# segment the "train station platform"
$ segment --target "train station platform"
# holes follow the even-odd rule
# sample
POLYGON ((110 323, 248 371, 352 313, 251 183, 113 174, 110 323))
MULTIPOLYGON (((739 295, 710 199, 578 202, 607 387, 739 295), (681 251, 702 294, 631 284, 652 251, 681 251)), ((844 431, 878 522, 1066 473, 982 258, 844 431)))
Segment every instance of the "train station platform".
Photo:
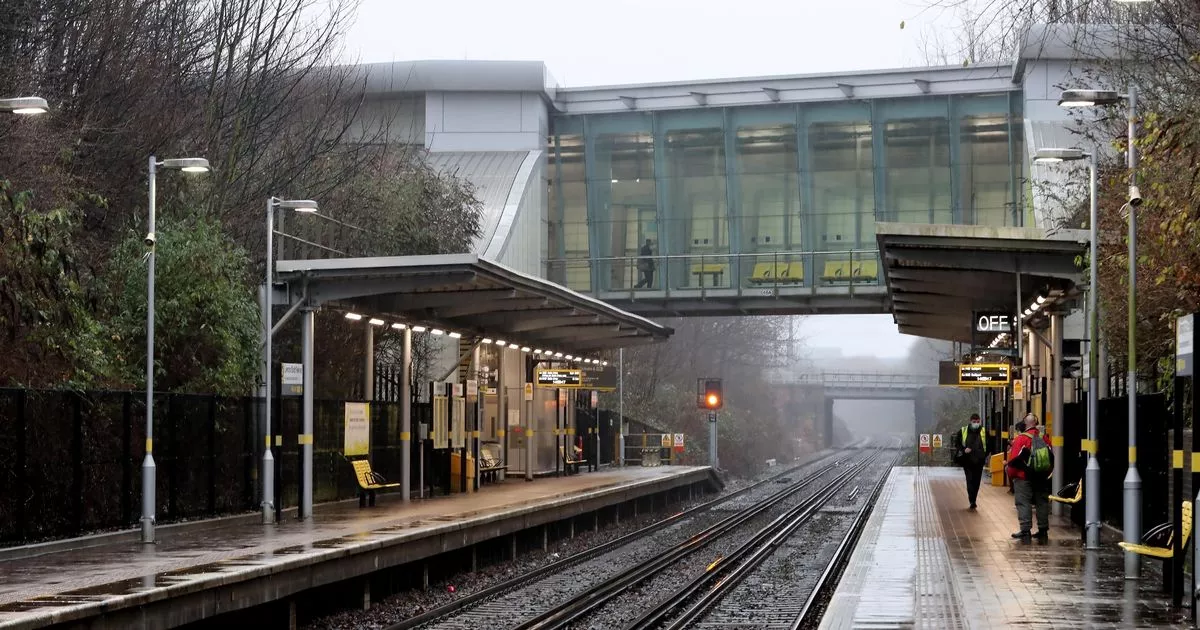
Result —
POLYGON ((896 467, 889 476, 821 622, 820 629, 865 628, 1118 628, 1167 627, 1190 628, 1187 609, 1172 610, 1169 595, 1162 594, 1158 560, 1144 559, 1142 580, 1123 579, 1123 554, 1117 545, 1118 535, 1105 530, 1102 550, 1084 552, 1079 531, 1062 518, 1052 517, 1048 542, 1024 544, 1010 537, 1018 529, 1013 499, 1005 487, 982 486, 976 511, 969 511, 962 469, 896 467))
POLYGON ((709 467, 665 466, 620 468, 528 482, 510 479, 469 494, 402 503, 398 495, 381 494, 375 508, 360 509, 356 501, 318 506, 311 520, 284 519, 277 525, 265 526, 243 516, 200 523, 159 527, 159 543, 143 546, 131 532, 0 550, 0 628, 82 627, 93 628, 168 628, 293 598, 291 617, 295 618, 294 600, 310 589, 360 578, 368 590, 371 574, 509 535, 515 554, 517 533, 635 501, 715 489, 722 485, 709 467))

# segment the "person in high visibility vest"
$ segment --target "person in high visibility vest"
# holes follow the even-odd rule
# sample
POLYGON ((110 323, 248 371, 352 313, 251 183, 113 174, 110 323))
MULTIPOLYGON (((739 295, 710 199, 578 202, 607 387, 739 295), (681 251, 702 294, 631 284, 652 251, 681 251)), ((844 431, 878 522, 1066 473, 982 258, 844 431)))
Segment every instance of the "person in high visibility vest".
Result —
POLYGON ((963 468, 965 476, 970 510, 977 510, 977 498, 981 482, 982 473, 987 457, 986 445, 987 437, 987 430, 982 425, 979 415, 973 413, 970 417, 969 423, 952 436, 955 448, 955 462, 963 468))

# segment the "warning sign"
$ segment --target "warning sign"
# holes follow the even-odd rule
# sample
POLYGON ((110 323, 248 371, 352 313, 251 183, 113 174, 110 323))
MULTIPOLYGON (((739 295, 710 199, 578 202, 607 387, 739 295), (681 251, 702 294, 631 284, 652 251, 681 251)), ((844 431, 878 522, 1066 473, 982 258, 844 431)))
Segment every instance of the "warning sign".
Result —
POLYGON ((942 448, 943 442, 943 438, 942 434, 933 434, 932 439, 932 448, 942 448))
MULTIPOLYGON (((1013 398, 1016 400, 1024 400, 1024 389, 1022 380, 1015 380, 1012 382, 1013 386, 1013 398)), ((1083 363, 1087 366, 1087 361, 1083 363)))
POLYGON ((524 384, 524 401, 532 401, 534 396, 534 386, 532 382, 528 382, 524 384))
POLYGON ((674 450, 678 452, 684 452, 684 434, 680 433, 676 433, 674 436, 674 450))
POLYGON ((926 453, 930 452, 930 434, 920 434, 919 439, 919 450, 926 453))
POLYGON ((661 448, 671 448, 673 443, 673 438, 671 434, 661 434, 661 448))

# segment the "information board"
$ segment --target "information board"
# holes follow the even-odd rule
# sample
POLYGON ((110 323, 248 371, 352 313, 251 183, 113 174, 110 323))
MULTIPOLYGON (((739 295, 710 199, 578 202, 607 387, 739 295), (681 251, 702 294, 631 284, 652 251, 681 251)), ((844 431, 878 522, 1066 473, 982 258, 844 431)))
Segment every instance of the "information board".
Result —
POLYGON ((344 455, 348 457, 353 456, 369 455, 369 440, 370 436, 369 415, 369 403, 358 403, 346 402, 344 406, 344 455))
POLYGON ((992 387, 1008 386, 1010 380, 1010 366, 1006 364, 959 364, 959 386, 992 387))
POLYGON ((597 364, 588 364, 581 367, 583 388, 607 392, 617 391, 617 375, 616 366, 613 365, 605 366, 597 364))
POLYGON ((303 394, 303 365, 298 363, 281 363, 281 382, 280 395, 285 396, 298 396, 303 394))
POLYGON ((535 371, 535 383, 538 387, 555 388, 579 388, 582 386, 583 378, 582 370, 576 369, 548 368, 540 368, 535 371))

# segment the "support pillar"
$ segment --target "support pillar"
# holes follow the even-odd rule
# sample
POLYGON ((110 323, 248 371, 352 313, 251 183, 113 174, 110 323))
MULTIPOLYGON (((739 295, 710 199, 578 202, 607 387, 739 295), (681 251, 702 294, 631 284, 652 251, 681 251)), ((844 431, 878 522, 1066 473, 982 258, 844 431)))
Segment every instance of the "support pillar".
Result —
MULTIPOLYGON (((1048 414, 1047 428, 1051 436, 1051 446, 1055 459, 1051 486, 1051 491, 1056 494, 1061 490, 1064 472, 1063 447, 1064 441, 1063 430, 1064 386, 1062 370, 1063 322, 1062 312, 1053 312, 1050 317, 1051 328, 1050 341, 1052 346, 1049 350, 1050 404, 1051 409, 1048 414)), ((1063 505, 1053 501, 1053 514, 1062 515, 1063 505)))
POLYGON ((403 330, 402 343, 400 400, 401 424, 400 432, 401 448, 401 485, 402 503, 409 503, 411 496, 411 437, 412 433, 411 422, 411 404, 412 330, 407 327, 403 330))
MULTIPOLYGON (((495 429, 497 437, 501 443, 501 450, 504 459, 503 464, 508 465, 509 455, 508 417, 509 398, 506 389, 508 385, 502 363, 498 360, 496 378, 497 388, 496 407, 497 425, 495 429)), ((499 480, 504 481, 506 477, 506 469, 502 468, 496 475, 499 480)), ((522 373, 525 360, 524 354, 522 354, 522 373)), ((484 395, 481 382, 481 400, 484 395)))
POLYGON ((374 372, 374 326, 369 324, 365 328, 364 361, 364 400, 370 402, 374 400, 375 377, 374 372))
POLYGON ((297 517, 302 520, 311 518, 313 506, 313 438, 314 403, 314 382, 315 310, 306 306, 302 311, 301 330, 302 334, 303 394, 303 422, 299 440, 302 458, 301 487, 301 499, 297 517))

